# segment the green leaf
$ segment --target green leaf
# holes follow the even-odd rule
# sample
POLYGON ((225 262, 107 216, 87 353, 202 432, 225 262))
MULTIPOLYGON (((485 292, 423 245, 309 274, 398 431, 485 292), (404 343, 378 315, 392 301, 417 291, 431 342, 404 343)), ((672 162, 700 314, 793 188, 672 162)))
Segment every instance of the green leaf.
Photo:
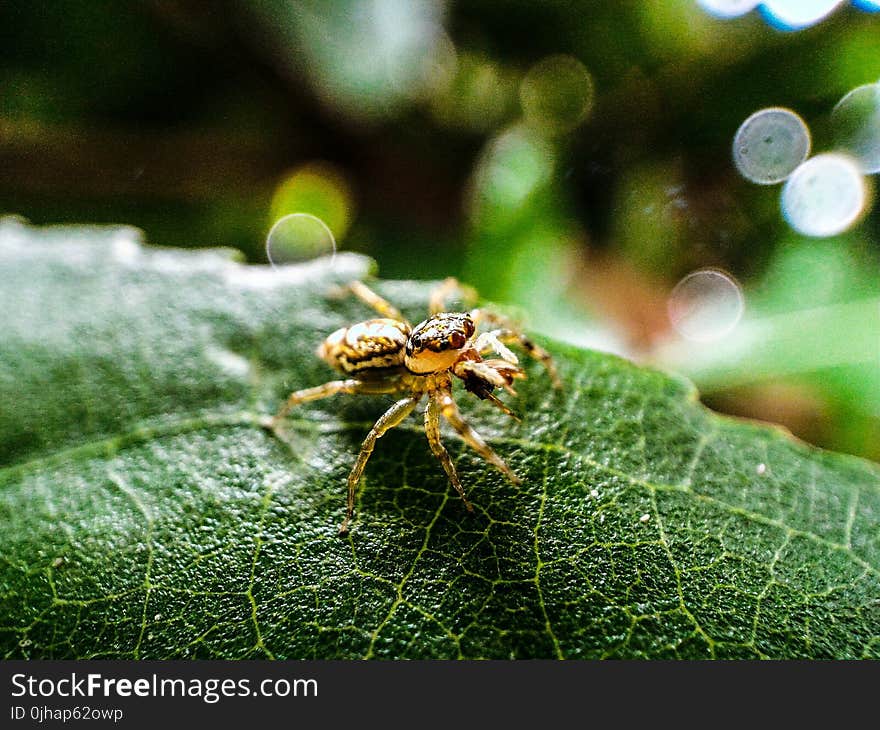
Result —
MULTIPOLYGON (((34 229, 9 219, 0 223, 0 470, 0 654, 9 657, 252 657, 880 657, 880 470, 869 462, 816 450, 772 428, 722 418, 699 406, 688 383, 608 356, 549 343, 567 387, 556 392, 533 365, 513 405, 524 416, 521 425, 460 390, 468 417, 524 480, 517 488, 447 434, 445 438, 476 509, 469 515, 430 454, 420 420, 412 418, 383 438, 366 470, 352 531, 345 539, 335 534, 345 510, 345 479, 365 432, 390 399, 340 396, 295 410, 283 440, 260 427, 288 391, 332 378, 312 351, 328 331, 370 315, 360 302, 332 297, 333 284, 368 273, 368 261, 351 255, 277 272, 243 265, 222 253, 148 249, 130 229, 77 227, 34 229)), ((379 282, 376 287, 415 320, 423 314, 430 286, 424 283, 379 282)))

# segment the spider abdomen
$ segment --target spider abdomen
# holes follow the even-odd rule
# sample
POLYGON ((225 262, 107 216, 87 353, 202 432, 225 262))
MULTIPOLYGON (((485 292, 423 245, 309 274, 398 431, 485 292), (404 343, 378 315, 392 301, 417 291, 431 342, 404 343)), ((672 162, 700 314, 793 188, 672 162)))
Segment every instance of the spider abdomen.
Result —
POLYGON ((404 365, 405 349, 411 330, 406 323, 389 318, 380 318, 366 321, 338 329, 327 337, 318 349, 316 354, 333 367, 347 373, 351 373, 400 367, 404 365))

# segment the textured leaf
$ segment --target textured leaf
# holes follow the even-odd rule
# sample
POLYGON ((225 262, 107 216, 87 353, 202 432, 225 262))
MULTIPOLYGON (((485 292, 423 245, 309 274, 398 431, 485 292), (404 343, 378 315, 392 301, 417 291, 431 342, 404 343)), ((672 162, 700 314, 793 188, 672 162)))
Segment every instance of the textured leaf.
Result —
MULTIPOLYGON (((557 393, 534 366, 514 405, 525 417, 520 425, 463 392, 459 399, 474 424, 524 479, 513 487, 447 433, 446 440, 477 510, 468 514, 428 450, 420 420, 413 417, 381 440, 366 471, 352 533, 345 539, 335 533, 345 509, 344 481, 364 434, 389 398, 341 396, 294 411, 284 441, 259 427, 289 390, 320 383, 332 376, 312 352, 327 331, 369 315, 361 303, 331 297, 332 283, 365 274, 369 263, 353 255, 279 272, 245 266, 218 252, 172 252, 141 247, 130 229, 62 228, 32 229, 10 219, 0 224, 0 578, 0 655, 11 657, 320 657, 880 657, 880 471, 874 464, 812 449, 776 429, 721 418, 699 406, 688 383, 614 358, 551 344, 567 387, 557 393)), ((429 284, 379 281, 377 287, 416 320, 424 311, 429 284)))

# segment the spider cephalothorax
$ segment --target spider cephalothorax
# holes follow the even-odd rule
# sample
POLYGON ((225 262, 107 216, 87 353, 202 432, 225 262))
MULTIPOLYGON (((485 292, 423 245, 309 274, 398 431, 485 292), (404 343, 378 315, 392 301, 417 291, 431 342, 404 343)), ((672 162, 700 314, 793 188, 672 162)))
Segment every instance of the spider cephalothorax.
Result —
POLYGON ((463 381, 466 389, 515 418, 514 413, 493 393, 498 387, 513 393, 512 382, 526 375, 505 343, 518 343, 531 355, 542 361, 556 386, 560 383, 549 354, 518 331, 502 316, 480 309, 465 313, 442 311, 445 296, 459 285, 454 279, 447 279, 430 299, 431 316, 413 328, 399 311, 359 281, 351 282, 347 288, 383 316, 338 329, 326 338, 317 351, 318 356, 335 368, 354 377, 291 393, 271 423, 276 430, 282 418, 296 405, 340 393, 361 394, 409 393, 394 404, 376 423, 367 436, 348 480, 347 512, 339 532, 346 533, 353 511, 356 486, 378 438, 405 419, 426 395, 428 400, 425 416, 425 428, 430 446, 468 509, 472 510, 448 453, 440 440, 439 422, 441 414, 467 443, 515 483, 520 481, 506 464, 462 418, 451 392, 453 376, 463 381), (480 323, 493 325, 492 329, 476 334, 480 323), (497 358, 483 359, 488 353, 494 353, 497 358))
POLYGON ((416 326, 412 331, 406 344, 405 353, 405 366, 411 373, 422 374, 450 369, 461 357, 462 351, 470 344, 470 340, 475 331, 474 321, 469 314, 444 312, 433 315, 416 326))

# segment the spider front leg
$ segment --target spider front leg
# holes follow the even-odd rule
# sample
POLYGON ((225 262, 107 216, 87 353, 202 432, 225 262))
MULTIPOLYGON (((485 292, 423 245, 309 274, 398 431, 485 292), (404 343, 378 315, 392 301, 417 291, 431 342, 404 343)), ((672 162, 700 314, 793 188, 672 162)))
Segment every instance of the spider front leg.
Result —
POLYGON ((357 460, 348 477, 348 496, 346 516, 339 528, 339 532, 342 536, 347 533, 350 520, 353 514, 356 489, 357 484, 374 449, 376 441, 380 438, 390 429, 400 424, 413 410, 421 398, 421 393, 399 400, 379 418, 363 442, 357 460))
POLYGON ((499 338, 505 334, 505 330, 499 329, 481 333, 474 342, 474 347, 481 356, 493 352, 500 356, 503 360, 513 365, 517 365, 519 361, 516 355, 510 350, 506 346, 499 338))
POLYGON ((485 322, 498 327, 490 333, 481 344, 485 348, 481 355, 494 350, 504 358, 508 359, 503 352, 499 352, 494 343, 518 343, 533 358, 541 362, 548 374, 555 388, 562 388, 562 383, 551 355, 543 348, 534 342, 526 335, 510 320, 503 316, 485 309, 476 309, 471 312, 471 316, 475 323, 485 322))
POLYGON ((473 512, 473 507, 467 498, 449 454, 441 442, 440 427, 440 405, 436 397, 432 394, 429 398, 428 405, 425 411, 424 425, 428 441, 432 452, 440 462, 450 481, 463 501, 468 511, 473 512))
POLYGON ((448 391, 439 391, 432 394, 431 398, 436 398, 443 416, 458 433, 467 444, 472 448, 484 459, 501 471, 512 483, 517 485, 521 484, 521 480, 500 457, 495 453, 475 430, 463 419, 458 408, 451 395, 448 391))
POLYGON ((327 398, 339 393, 354 394, 384 394, 397 392, 401 389, 397 382, 372 382, 353 379, 331 381, 319 386, 308 388, 293 392, 287 399, 270 422, 270 428, 275 431, 279 423, 294 407, 306 402, 327 398))

